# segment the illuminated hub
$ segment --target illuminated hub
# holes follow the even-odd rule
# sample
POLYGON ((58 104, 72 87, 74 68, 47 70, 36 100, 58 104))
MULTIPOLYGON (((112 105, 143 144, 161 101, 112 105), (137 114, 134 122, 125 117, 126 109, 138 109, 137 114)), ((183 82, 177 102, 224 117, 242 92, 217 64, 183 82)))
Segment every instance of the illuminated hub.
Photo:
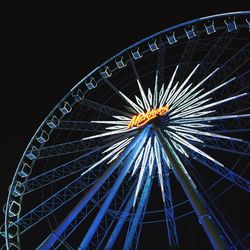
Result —
POLYGON ((169 109, 169 105, 166 105, 162 107, 157 109, 152 109, 150 110, 145 113, 140 113, 132 117, 132 118, 128 125, 128 128, 136 127, 140 127, 146 124, 150 121, 154 119, 159 116, 163 116, 167 113, 169 109))
POLYGON ((162 132, 170 141, 176 151, 187 158, 189 157, 189 150, 223 168, 225 166, 200 149, 196 145, 203 147, 204 144, 203 137, 211 137, 224 139, 234 141, 240 139, 205 131, 203 129, 214 126, 209 121, 214 121, 249 116, 250 114, 236 115, 212 116, 209 114, 215 112, 214 108, 211 110, 207 109, 228 101, 247 95, 247 93, 208 103, 212 99, 209 95, 234 80, 234 77, 219 85, 207 92, 199 88, 203 84, 220 69, 217 68, 201 81, 196 86, 192 88, 192 83, 188 84, 189 80, 199 67, 199 63, 181 84, 177 80, 174 85, 175 78, 179 65, 177 65, 173 74, 167 86, 163 82, 162 86, 158 86, 158 71, 156 71, 155 84, 152 91, 149 87, 146 94, 138 78, 137 81, 140 97, 135 95, 135 102, 120 91, 119 92, 120 96, 129 104, 127 115, 116 115, 112 117, 117 120, 101 121, 90 121, 93 123, 107 124, 110 131, 83 138, 81 140, 87 140, 120 134, 129 133, 127 138, 124 137, 119 141, 109 147, 102 152, 105 156, 82 173, 83 176, 100 164, 108 160, 107 165, 120 157, 123 159, 125 150, 132 143, 137 133, 137 129, 149 123, 153 123, 152 133, 147 134, 148 138, 143 147, 136 158, 131 157, 135 162, 131 170, 131 176, 138 175, 133 203, 134 207, 146 179, 144 177, 153 175, 155 166, 157 167, 158 177, 162 195, 162 199, 165 204, 165 182, 162 177, 167 173, 168 169, 172 167, 169 159, 160 143, 158 136, 155 136, 156 129, 162 132))

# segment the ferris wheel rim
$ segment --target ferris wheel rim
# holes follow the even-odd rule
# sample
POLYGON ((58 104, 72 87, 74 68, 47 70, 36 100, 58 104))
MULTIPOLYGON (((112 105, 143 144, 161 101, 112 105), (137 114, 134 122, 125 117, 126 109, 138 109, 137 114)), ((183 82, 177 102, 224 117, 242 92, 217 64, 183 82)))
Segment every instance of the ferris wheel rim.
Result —
MULTIPOLYGON (((26 154, 37 134, 41 130, 45 123, 48 119, 65 99, 76 89, 88 78, 92 75, 117 57, 121 55, 125 52, 130 50, 135 47, 147 41, 160 35, 178 28, 183 27, 187 25, 193 24, 197 22, 200 22, 208 20, 215 18, 219 18, 224 17, 238 15, 246 15, 250 14, 250 11, 240 11, 238 12, 234 12, 226 13, 215 15, 204 17, 181 23, 182 24, 175 25, 147 37, 133 44, 110 58, 103 63, 101 64, 88 74, 75 85, 58 103, 46 117, 42 123, 40 125, 34 134, 27 146, 19 162, 11 184, 11 187, 13 186, 15 177, 17 174, 21 164, 26 155, 26 154)), ((11 188, 10 188, 8 195, 6 207, 6 212, 7 210, 8 212, 11 193, 11 188)), ((7 220, 8 213, 6 213, 5 218, 5 224, 7 220)), ((7 231, 6 234, 7 236, 7 231)))

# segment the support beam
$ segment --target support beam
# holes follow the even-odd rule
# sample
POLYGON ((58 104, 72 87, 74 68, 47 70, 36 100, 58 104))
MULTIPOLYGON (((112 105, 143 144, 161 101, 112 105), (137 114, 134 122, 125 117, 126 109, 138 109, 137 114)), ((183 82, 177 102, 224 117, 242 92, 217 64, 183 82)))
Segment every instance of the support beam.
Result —
POLYGON ((179 246, 178 237, 177 233, 175 220, 174 213, 174 208, 173 204, 171 187, 170 182, 169 169, 167 165, 165 164, 164 164, 162 169, 163 173, 164 189, 164 198, 165 196, 164 206, 166 221, 166 223, 168 231, 168 236, 169 246, 172 247, 177 247, 179 246))
MULTIPOLYGON (((123 94, 122 96, 120 90, 117 89, 114 84, 110 83, 112 82, 106 78, 103 78, 103 79, 107 84, 117 95, 121 97, 121 99, 127 103, 129 107, 130 105, 131 107, 131 105, 126 98, 124 98, 123 94)), ((125 116, 130 117, 132 117, 131 114, 127 113, 125 113, 125 116)))
POLYGON ((180 59, 178 63, 180 66, 177 73, 177 79, 182 83, 185 79, 187 77, 187 73, 190 71, 191 63, 193 58, 192 58, 195 52, 200 39, 200 34, 198 34, 195 38, 187 40, 185 48, 180 59))
POLYGON ((171 162, 173 167, 173 171, 177 179, 180 183, 192 206, 198 218, 199 222, 202 226, 214 249, 219 250, 225 250, 230 248, 229 244, 225 238, 222 231, 215 222, 212 215, 208 209, 202 197, 199 193, 196 187, 188 173, 173 149, 169 141, 163 134, 159 128, 156 128, 155 132, 166 154, 171 162))
MULTIPOLYGON (((84 237, 79 247, 79 249, 87 249, 87 248, 97 229, 99 225, 102 220, 119 188, 128 172, 131 166, 136 158, 140 152, 147 138, 147 135, 151 126, 147 126, 140 134, 142 136, 138 136, 132 145, 132 150, 129 151, 129 156, 127 153, 126 157, 127 156, 124 162, 118 177, 112 188, 110 190, 108 195, 99 211, 91 225, 88 231, 84 237), (137 139, 140 138, 139 140, 137 139)), ((124 156, 123 159, 125 158, 124 156)))
POLYGON ((105 148, 104 147, 100 147, 99 149, 92 150, 85 154, 83 154, 79 157, 68 162, 67 162, 55 167, 51 167, 50 170, 47 171, 33 177, 24 182, 25 190, 24 194, 26 194, 45 187, 47 185, 51 185, 51 184, 64 178, 77 173, 82 172, 86 170, 97 161, 95 160, 99 158, 104 155, 102 153, 101 155, 101 150, 105 148))
MULTIPOLYGON (((104 138, 94 138, 90 140, 79 140, 68 142, 66 142, 50 146, 44 147, 39 150, 40 149, 33 150, 34 153, 40 155, 35 159, 42 159, 44 158, 55 157, 68 154, 76 153, 85 151, 89 152, 91 148, 92 149, 96 149, 100 147, 104 146, 107 144, 114 143, 121 140, 121 138, 128 138, 129 134, 127 132, 126 135, 117 134, 117 135, 102 137, 104 138)), ((26 152, 29 153, 30 151, 26 152)), ((131 134, 129 135, 133 134, 129 132, 131 134)), ((133 132, 135 131, 130 131, 133 132)))
POLYGON ((106 250, 112 249, 113 246, 124 224, 127 218, 127 216, 132 207, 134 199, 135 191, 135 189, 133 193, 134 194, 132 194, 120 216, 118 221, 114 229, 107 242, 105 247, 103 248, 106 250))
POLYGON ((224 178, 228 180, 249 193, 250 191, 250 182, 244 178, 237 174, 233 171, 228 168, 219 165, 211 161, 199 154, 195 154, 196 160, 197 161, 201 163, 203 165, 220 175, 224 178))
POLYGON ((37 249, 40 250, 45 250, 50 248, 61 235, 64 231, 71 223, 74 219, 82 210, 92 198, 99 189, 103 184, 109 177, 118 167, 122 162, 124 159, 131 151, 138 142, 139 144, 143 143, 151 127, 147 126, 127 147, 121 154, 121 155, 105 172, 82 198, 65 218, 61 223, 45 240, 37 249))
MULTIPOLYGON (((110 234, 113 234, 114 228, 116 228, 115 224, 120 222, 121 221, 119 220, 124 218, 126 220, 128 212, 127 214, 126 212, 124 216, 124 211, 125 211, 128 204, 132 198, 133 194, 135 191, 136 181, 134 181, 134 182, 130 187, 126 195, 123 195, 123 198, 118 210, 109 210, 109 213, 106 214, 112 214, 112 221, 107 225, 103 226, 103 225, 105 222, 106 221, 102 221, 101 225, 98 229, 96 233, 100 238, 100 235, 101 235, 101 240, 99 241, 97 249, 108 249, 104 247, 104 242, 106 242, 105 245, 106 246, 108 241, 107 238, 111 231, 113 232, 110 234), (101 234, 99 233, 99 229, 102 228, 105 230, 104 234, 101 234)), ((113 203, 115 203, 116 198, 115 196, 113 203)), ((120 193, 124 193, 122 189, 121 191, 122 187, 120 193)), ((94 237, 95 240, 98 237, 94 237)), ((112 247, 107 248, 110 249, 112 249, 112 247)), ((92 244, 93 240, 93 238, 91 242, 92 244)))
POLYGON ((148 200, 151 188, 153 179, 152 177, 153 176, 148 174, 146 182, 144 186, 140 200, 132 222, 132 224, 126 237, 123 250, 130 250, 133 241, 139 224, 142 216, 143 211, 147 203, 147 199, 148 200))
POLYGON ((107 127, 106 124, 101 124, 90 122, 77 121, 69 120, 61 120, 59 124, 55 129, 62 130, 80 131, 83 132, 83 131, 100 132, 106 132, 105 128, 107 127))
MULTIPOLYGON (((59 249, 60 245, 62 245, 73 232, 78 229, 78 228, 95 208, 99 208, 102 203, 108 194, 108 191, 112 186, 117 178, 114 174, 111 181, 109 177, 109 179, 98 191, 91 201, 85 207, 75 218, 60 237, 60 239, 53 245, 54 249, 59 249)), ((99 237, 94 237, 91 243, 91 247, 96 246, 97 249, 101 249, 102 242, 108 233, 112 225, 116 219, 115 212, 108 211, 110 212, 106 214, 105 220, 103 220, 101 225, 98 229, 97 233, 99 237), (110 218, 113 220, 110 222, 110 218)), ((126 180, 123 184, 122 191, 118 192, 113 202, 116 204, 120 204, 120 208, 117 212, 118 214, 127 202, 130 197, 133 190, 136 184, 136 181, 131 185, 126 180), (123 192, 123 191, 128 190, 127 192, 123 192)))
POLYGON ((91 175, 88 175, 87 181, 83 180, 82 178, 78 178, 74 180, 57 192, 29 211, 12 223, 19 226, 19 234, 21 235, 26 231, 30 229, 38 223, 49 216, 50 214, 55 213, 56 210, 65 205, 73 199, 82 192, 84 192, 87 187, 94 184, 96 178, 96 174, 92 172, 91 175))
POLYGON ((79 103, 90 108, 102 113, 111 117, 117 115, 123 115, 129 117, 131 117, 131 114, 123 111, 118 110, 102 104, 100 104, 91 100, 84 98, 79 102, 79 103))

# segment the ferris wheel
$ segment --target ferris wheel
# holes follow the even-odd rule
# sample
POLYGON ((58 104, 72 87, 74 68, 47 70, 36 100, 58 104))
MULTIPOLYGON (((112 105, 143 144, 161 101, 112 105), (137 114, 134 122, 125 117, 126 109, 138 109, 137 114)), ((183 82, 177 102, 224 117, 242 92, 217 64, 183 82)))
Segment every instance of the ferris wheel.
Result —
POLYGON ((4 208, 5 220, 1 228, 1 234, 5 239, 5 246, 1 249, 139 249, 143 240, 143 228, 164 224, 166 247, 177 247, 185 244, 179 234, 182 220, 188 219, 200 225, 213 249, 246 249, 247 232, 237 235, 215 203, 228 191, 235 189, 242 193, 250 191, 250 184, 245 175, 250 164, 250 140, 249 135, 250 115, 249 110, 250 62, 250 11, 223 14, 196 19, 163 30, 142 40, 123 50, 96 68, 72 88, 53 109, 39 127, 27 146, 19 163, 9 189, 7 202, 4 208), (156 196, 161 202, 151 202, 156 196))

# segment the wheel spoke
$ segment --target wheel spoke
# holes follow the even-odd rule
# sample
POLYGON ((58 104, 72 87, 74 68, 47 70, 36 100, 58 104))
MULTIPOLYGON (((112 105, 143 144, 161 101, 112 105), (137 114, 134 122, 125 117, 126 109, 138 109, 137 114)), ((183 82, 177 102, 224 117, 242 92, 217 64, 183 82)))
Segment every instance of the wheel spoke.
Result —
POLYGON ((179 61, 178 65, 180 65, 179 69, 177 73, 177 78, 182 82, 186 77, 187 72, 189 72, 189 68, 192 60, 192 58, 195 52, 200 40, 200 35, 198 34, 197 36, 192 39, 189 39, 186 44, 185 48, 179 61))
POLYGON ((212 161, 210 161, 206 158, 201 155, 197 155, 196 153, 196 160, 202 164, 215 172, 226 179, 243 189, 248 192, 250 192, 250 182, 235 173, 228 168, 227 168, 212 161))
POLYGON ((198 81, 202 78, 210 71, 212 66, 208 67, 208 65, 214 65, 215 63, 221 56, 226 49, 228 45, 232 42, 233 38, 238 34, 236 33, 240 31, 238 30, 235 32, 230 32, 224 31, 218 39, 216 40, 203 58, 201 62, 200 63, 199 71, 197 72, 198 74, 194 76, 196 81, 197 79, 198 81))
MULTIPOLYGON (((98 193, 96 196, 100 199, 98 200, 92 199, 89 203, 75 218, 72 222, 66 229, 63 233, 58 241, 54 243, 54 249, 58 249, 62 243, 63 242, 78 228, 95 208, 97 208, 106 197, 108 193, 109 192, 105 192, 100 198, 98 193)), ((130 196, 134 186, 135 186, 135 182, 131 187, 125 181, 123 184, 124 191, 125 189, 125 185, 127 190, 129 191, 125 194, 119 192, 122 197, 117 201, 114 203, 117 204, 121 203, 119 210, 115 213, 119 213, 130 196)), ((116 218, 109 212, 111 214, 112 218, 112 219, 111 223, 107 223, 99 228, 101 229, 105 229, 103 233, 99 232, 98 231, 98 236, 95 240, 99 242, 92 243, 95 245, 100 247, 105 236, 108 232, 108 231, 114 222, 116 218)), ((108 182, 107 183, 106 190, 109 190, 112 185, 113 185, 114 181, 110 181, 108 182)), ((116 200, 118 200, 117 198, 116 196, 116 200)))
POLYGON ((58 209, 66 204, 71 200, 90 186, 95 183, 97 175, 93 172, 90 172, 87 182, 83 181, 80 177, 74 180, 63 188, 45 200, 45 201, 34 208, 27 213, 23 215, 16 221, 13 223, 19 226, 20 234, 22 234, 31 228, 44 219, 49 215, 53 213, 58 209))
POLYGON ((171 247, 178 247, 179 244, 178 239, 174 214, 173 204, 171 187, 170 184, 170 178, 169 173, 168 166, 165 165, 163 169, 163 173, 164 193, 164 207, 166 219, 167 229, 169 245, 171 247))
MULTIPOLYGON (((98 139, 92 140, 80 140, 69 142, 58 144, 52 146, 44 147, 40 150, 36 150, 38 151, 38 155, 37 159, 60 156, 61 155, 69 154, 96 149, 114 141, 116 141, 120 139, 125 137, 125 134, 122 138, 119 134, 114 136, 106 138, 102 140, 98 139)), ((130 135, 126 134, 126 137, 130 135)))
POLYGON ((65 121, 61 121, 56 129, 63 130, 74 130, 83 132, 87 131, 98 132, 104 132, 106 127, 105 125, 101 124, 94 123, 90 122, 72 121, 68 121, 69 120, 65 121))
MULTIPOLYGON (((75 159, 71 161, 61 165, 48 171, 38 175, 30 179, 23 183, 25 190, 24 194, 31 193, 29 192, 34 192, 35 190, 43 188, 48 185, 52 185, 55 182, 72 175, 81 172, 86 169, 88 169, 91 165, 95 163, 97 158, 98 158, 98 155, 90 156, 91 155, 102 149, 100 148, 101 149, 94 150, 75 159)), ((99 153, 99 158, 101 156, 99 153)))
MULTIPOLYGON (((105 246, 105 249, 111 249, 113 246, 127 218, 128 218, 129 212, 131 210, 133 203, 133 198, 135 194, 135 188, 132 188, 130 189, 134 191, 130 193, 130 197, 126 204, 125 208, 124 209, 121 213, 119 219, 112 232, 112 233, 109 238, 105 246)), ((136 183, 137 182, 133 183, 136 184, 136 183)))
POLYGON ((123 115, 129 117, 131 117, 131 114, 123 111, 118 110, 96 102, 85 98, 80 101, 79 102, 79 103, 92 109, 102 113, 106 115, 111 117, 117 115, 123 115))

